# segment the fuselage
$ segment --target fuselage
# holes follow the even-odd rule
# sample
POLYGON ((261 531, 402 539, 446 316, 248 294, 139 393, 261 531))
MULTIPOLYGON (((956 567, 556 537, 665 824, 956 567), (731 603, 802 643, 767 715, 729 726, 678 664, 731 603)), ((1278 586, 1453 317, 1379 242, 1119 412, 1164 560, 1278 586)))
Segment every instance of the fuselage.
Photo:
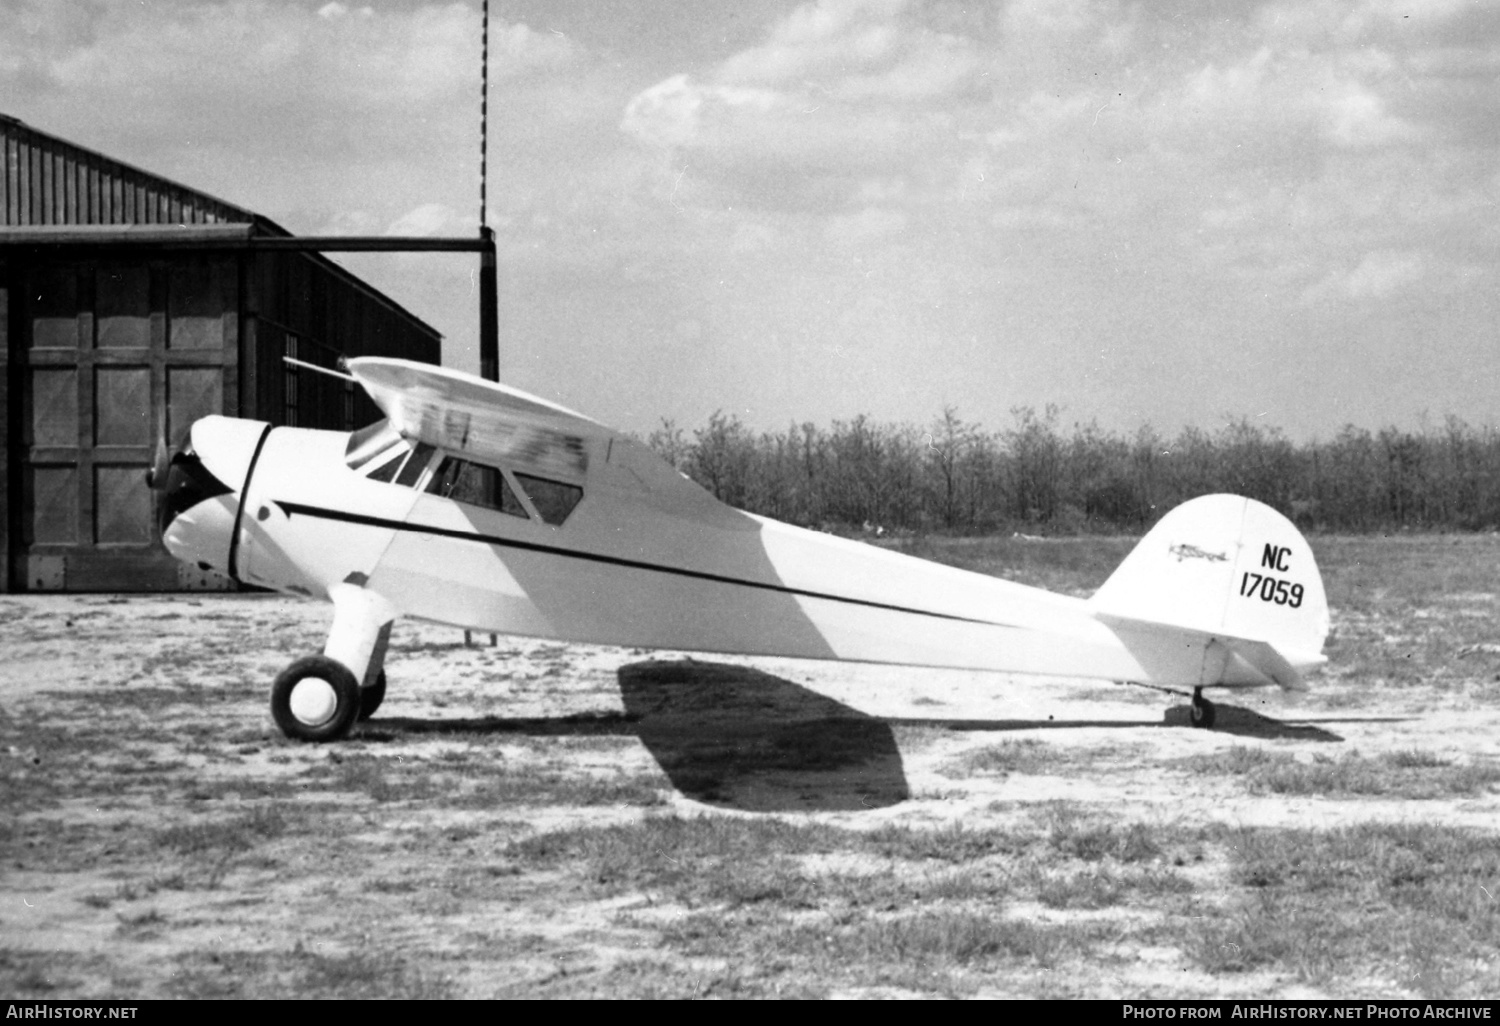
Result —
POLYGON ((864 661, 1127 680, 1170 680, 1183 685, 1237 682, 1206 636, 1166 635, 1103 621, 1087 602, 754 516, 725 506, 637 444, 618 435, 582 439, 579 450, 541 476, 504 465, 479 467, 443 450, 409 444, 379 426, 352 435, 211 416, 193 427, 194 456, 223 491, 176 509, 163 537, 180 558, 211 566, 246 584, 322 599, 340 584, 355 583, 381 595, 400 614, 469 628, 562 640, 682 650, 864 661))

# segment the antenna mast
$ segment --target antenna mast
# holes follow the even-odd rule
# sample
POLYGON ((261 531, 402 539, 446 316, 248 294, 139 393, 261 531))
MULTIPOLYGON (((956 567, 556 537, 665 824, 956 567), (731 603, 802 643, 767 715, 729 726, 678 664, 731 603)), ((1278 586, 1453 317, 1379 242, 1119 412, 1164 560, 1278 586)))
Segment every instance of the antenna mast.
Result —
POLYGON ((480 169, 479 234, 481 248, 481 262, 479 288, 479 360, 481 377, 493 381, 499 381, 498 352, 498 296, 496 248, 494 234, 487 223, 487 143, 489 0, 482 0, 482 23, 480 169))

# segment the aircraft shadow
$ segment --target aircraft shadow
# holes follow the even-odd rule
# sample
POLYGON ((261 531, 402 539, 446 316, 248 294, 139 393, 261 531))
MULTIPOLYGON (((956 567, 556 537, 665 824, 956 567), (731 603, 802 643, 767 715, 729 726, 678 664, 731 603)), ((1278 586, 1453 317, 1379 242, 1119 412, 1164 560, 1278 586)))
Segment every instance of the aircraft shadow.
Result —
POLYGON ((617 672, 625 707, 642 741, 680 792, 702 802, 751 811, 857 810, 885 807, 905 800, 911 795, 891 725, 784 679, 748 667, 699 661, 647 661, 622 666, 617 672))
MULTIPOLYGON (((1182 704, 1167 709, 1162 720, 966 720, 925 718, 917 719, 894 719, 889 722, 904 726, 929 726, 961 731, 1007 731, 1086 728, 1095 727, 1140 729, 1145 728, 1181 727, 1191 729, 1189 704, 1182 704)), ((1295 739, 1325 742, 1339 742, 1345 740, 1342 736, 1307 722, 1295 723, 1278 720, 1241 707, 1215 702, 1216 718, 1212 732, 1270 739, 1295 739)))
POLYGON ((491 735, 516 734, 531 736, 634 736, 638 733, 635 722, 627 715, 612 713, 571 715, 560 717, 482 717, 443 719, 425 719, 379 715, 358 727, 356 736, 359 740, 377 742, 396 740, 401 735, 426 734, 468 734, 491 735))
POLYGON ((533 736, 638 736, 674 786, 685 797, 721 807, 764 812, 874 809, 896 804, 911 796, 890 724, 773 675, 747 667, 700 661, 652 661, 628 664, 617 670, 625 713, 560 717, 431 719, 377 716, 359 728, 359 739, 379 742, 414 734, 523 734, 533 736))
MULTIPOLYGON (((626 712, 561 717, 432 719, 379 717, 362 726, 358 736, 369 741, 393 740, 401 734, 523 734, 533 736, 638 736, 679 793, 695 800, 722 807, 761 812, 875 809, 903 802, 911 795, 892 727, 928 726, 957 731, 1016 731, 1097 727, 1191 729, 1187 703, 1169 707, 1160 720, 986 720, 927 718, 876 718, 784 679, 749 667, 690 660, 632 662, 616 671, 626 712)), ((1339 743, 1344 737, 1312 723, 1283 721, 1240 707, 1217 701, 1214 732, 1251 737, 1339 743)))
MULTIPOLYGON (((1341 735, 1307 722, 1291 722, 1276 719, 1248 709, 1215 701, 1216 715, 1212 732, 1269 739, 1291 739, 1326 742, 1341 742, 1345 740, 1341 735)), ((1191 727, 1191 711, 1188 703, 1168 708, 1165 714, 1165 725, 1191 727)))

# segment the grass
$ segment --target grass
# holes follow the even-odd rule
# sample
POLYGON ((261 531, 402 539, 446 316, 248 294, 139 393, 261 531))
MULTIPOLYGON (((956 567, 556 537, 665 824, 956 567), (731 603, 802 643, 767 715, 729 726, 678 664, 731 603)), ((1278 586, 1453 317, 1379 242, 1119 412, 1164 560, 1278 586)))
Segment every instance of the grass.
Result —
POLYGON ((77 986, 80 967, 78 957, 68 953, 40 952, 19 947, 3 946, 0 950, 0 992, 12 999, 41 998, 55 997, 69 993, 77 986))
POLYGON ((377 804, 421 804, 439 800, 446 806, 456 808, 487 808, 523 805, 634 806, 646 808, 662 804, 662 792, 669 787, 666 776, 651 771, 591 774, 574 768, 512 767, 497 763, 484 749, 475 749, 483 755, 450 752, 431 760, 333 752, 327 761, 310 765, 301 776, 302 781, 333 792, 365 795, 377 804))
POLYGON ((719 917, 706 913, 679 921, 664 932, 666 942, 689 956, 746 956, 761 961, 794 958, 805 961, 816 976, 864 977, 865 985, 879 985, 885 967, 903 965, 929 970, 950 969, 979 963, 1026 960, 1049 965, 1076 940, 1076 930, 1054 928, 986 911, 959 909, 927 909, 901 915, 798 924, 785 919, 753 921, 745 918, 731 922, 740 928, 725 936, 719 917))
POLYGON ((266 840, 275 839, 288 831, 290 824, 289 817, 279 805, 258 806, 249 812, 226 819, 175 825, 161 832, 156 839, 159 844, 185 855, 245 851, 266 840))
POLYGON ((1193 884, 1162 864, 1172 850, 1187 850, 1194 840, 1167 830, 1168 837, 1150 841, 1145 830, 1096 822, 1081 814, 1058 811, 1045 823, 1008 829, 918 828, 896 824, 865 830, 771 819, 665 816, 603 828, 570 828, 517 841, 506 850, 523 875, 541 866, 560 866, 599 895, 649 894, 652 901, 694 910, 660 928, 663 942, 689 959, 721 959, 740 968, 739 987, 768 993, 775 982, 805 992, 814 982, 859 988, 915 986, 942 994, 964 994, 977 986, 973 975, 1055 964, 1098 947, 1088 929, 1068 924, 1038 923, 1009 909, 1031 900, 1051 908, 1158 907, 1192 891, 1193 884))
POLYGON ((117 934, 122 937, 133 940, 150 940, 161 936, 161 928, 168 920, 155 908, 134 915, 122 913, 117 916, 118 921, 117 934))
POLYGON ((1098 909, 1118 906, 1134 900, 1166 908, 1174 898, 1194 894, 1197 886, 1183 874, 1159 866, 1116 869, 1093 867, 1080 872, 1045 873, 1035 886, 1037 899, 1046 907, 1061 909, 1098 909))
POLYGON ((1490 834, 1427 825, 1365 824, 1345 829, 1240 831, 1226 837, 1233 860, 1232 878, 1241 890, 1228 916, 1205 922, 1193 939, 1188 953, 1211 974, 1232 974, 1267 968, 1320 984, 1366 975, 1402 985, 1428 997, 1473 998, 1492 996, 1495 973, 1500 970, 1500 915, 1493 895, 1500 880, 1500 854, 1490 834))
POLYGON ((944 765, 941 770, 945 775, 956 778, 990 775, 1002 776, 1013 773, 1033 775, 1050 772, 1071 761, 1066 753, 1062 752, 1055 746, 1036 739, 1026 738, 1017 740, 1009 740, 975 749, 944 765))
POLYGON ((581 992, 579 981, 562 978, 555 984, 560 996, 571 998, 605 996, 616 999, 665 1000, 749 998, 819 999, 827 996, 827 987, 812 981, 793 983, 775 978, 767 980, 749 979, 732 967, 709 969, 695 969, 678 961, 658 958, 627 958, 617 962, 596 982, 581 992))
POLYGON ((172 996, 200 1000, 287 998, 359 1000, 379 999, 428 1000, 454 996, 451 978, 416 966, 396 952, 385 950, 328 954, 306 949, 300 941, 291 951, 240 950, 192 952, 180 956, 169 988, 172 996))
POLYGON ((1404 750, 1367 757, 1352 751, 1335 758, 1316 754, 1307 762, 1289 753, 1237 745, 1222 752, 1191 757, 1181 763, 1192 772, 1241 777, 1252 792, 1288 795, 1391 797, 1419 800, 1482 794, 1500 783, 1500 765, 1472 762, 1454 763, 1428 752, 1404 750))
MULTIPOLYGON (((524 863, 563 865, 606 895, 639 892, 694 910, 661 928, 661 941, 688 959, 720 959, 737 967, 740 991, 767 994, 775 983, 807 989, 813 982, 857 989, 915 985, 924 993, 969 993, 985 979, 1110 959, 1114 945, 1134 932, 1131 926, 1036 920, 1017 911, 1029 901, 1064 914, 1133 909, 1182 924, 1170 933, 1188 960, 1210 975, 1229 977, 1268 970, 1336 990, 1352 969, 1381 979, 1389 990, 1482 997, 1500 948, 1500 920, 1490 895, 1500 888, 1500 852, 1486 833, 1381 825, 1334 831, 1212 828, 1196 830, 1125 825, 1062 806, 1032 830, 913 830, 894 826, 865 831, 761 821, 669 817, 604 829, 570 829, 517 842, 507 855, 524 863), (1229 865, 1228 886, 1203 905, 1198 885, 1175 866, 1204 859, 1229 865), (816 856, 863 857, 868 867, 860 873, 813 871, 806 860, 816 856)), ((1432 759, 1406 754, 1400 761, 1426 766, 1432 759)), ((1156 939, 1152 927, 1140 930, 1140 942, 1156 939)))

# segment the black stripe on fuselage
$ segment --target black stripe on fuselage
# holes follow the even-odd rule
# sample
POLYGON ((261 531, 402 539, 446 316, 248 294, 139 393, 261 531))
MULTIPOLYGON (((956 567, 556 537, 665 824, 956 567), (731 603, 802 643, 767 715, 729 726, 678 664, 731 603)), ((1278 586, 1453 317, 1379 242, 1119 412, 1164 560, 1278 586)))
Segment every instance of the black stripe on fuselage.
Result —
POLYGON ((245 584, 238 575, 238 562, 240 530, 251 481, 266 441, 273 427, 267 423, 258 440, 239 492, 239 500, 229 544, 226 568, 231 579, 241 586, 245 584))
POLYGON ((564 557, 579 560, 797 596, 954 621, 1009 628, 1016 625, 819 592, 688 569, 484 534, 421 524, 406 523, 379 517, 282 501, 273 500, 288 516, 299 515, 353 524, 435 536, 564 557))

